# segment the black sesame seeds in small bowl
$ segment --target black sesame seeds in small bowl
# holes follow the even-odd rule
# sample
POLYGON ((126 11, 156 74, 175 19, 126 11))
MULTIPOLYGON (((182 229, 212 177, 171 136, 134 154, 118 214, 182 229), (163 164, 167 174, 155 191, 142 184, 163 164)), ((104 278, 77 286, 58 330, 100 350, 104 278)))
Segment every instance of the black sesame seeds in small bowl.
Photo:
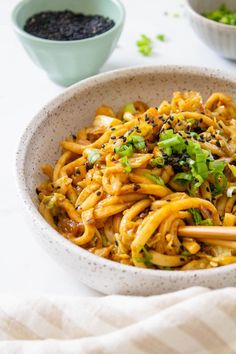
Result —
POLYGON ((23 0, 14 9, 12 15, 12 19, 15 31, 23 46, 34 62, 44 70, 53 81, 64 86, 68 86, 80 80, 96 74, 111 54, 115 47, 122 31, 125 16, 124 9, 119 0, 48 0, 47 2, 43 0, 23 0))
POLYGON ((24 30, 30 34, 42 38, 52 40, 66 41, 75 40, 80 40, 93 37, 97 35, 101 34, 111 29, 115 24, 114 20, 104 16, 100 15, 87 15, 80 13, 75 13, 68 10, 62 11, 51 11, 41 12, 30 17, 25 23, 24 30))

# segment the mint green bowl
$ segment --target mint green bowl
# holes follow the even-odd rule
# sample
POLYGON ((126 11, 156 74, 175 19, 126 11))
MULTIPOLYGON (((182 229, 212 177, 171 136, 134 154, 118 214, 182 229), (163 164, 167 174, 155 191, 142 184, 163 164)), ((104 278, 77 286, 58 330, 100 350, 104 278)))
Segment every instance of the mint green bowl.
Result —
POLYGON ((117 0, 23 0, 14 9, 12 13, 12 19, 15 31, 21 43, 35 64, 44 70, 52 81, 64 86, 68 86, 78 81, 98 73, 100 69, 115 48, 123 28, 125 13, 123 5, 117 0), (24 25, 27 19, 33 15, 40 12, 50 10, 55 11, 70 10, 87 14, 96 14, 111 18, 115 21, 115 26, 108 31, 94 37, 82 40, 66 41, 57 41, 38 38, 29 34, 23 30, 24 25))

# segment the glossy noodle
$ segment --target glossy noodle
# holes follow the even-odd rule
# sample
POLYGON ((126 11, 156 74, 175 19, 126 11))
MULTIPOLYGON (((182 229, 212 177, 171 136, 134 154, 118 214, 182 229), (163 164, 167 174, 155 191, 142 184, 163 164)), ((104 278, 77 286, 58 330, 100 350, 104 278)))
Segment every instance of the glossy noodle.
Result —
POLYGON ((164 101, 157 107, 151 107, 140 101, 126 104, 117 114, 109 106, 102 106, 97 109, 92 125, 87 128, 83 128, 60 143, 62 150, 61 156, 54 166, 44 165, 41 169, 48 178, 36 188, 39 201, 39 210, 48 223, 62 235, 75 244, 97 255, 124 264, 155 269, 174 270, 185 270, 211 268, 236 262, 236 250, 235 243, 217 239, 201 240, 178 236, 178 227, 186 225, 209 225, 236 226, 236 107, 229 96, 222 93, 213 93, 204 104, 199 92, 189 92, 175 92, 170 102, 164 101))

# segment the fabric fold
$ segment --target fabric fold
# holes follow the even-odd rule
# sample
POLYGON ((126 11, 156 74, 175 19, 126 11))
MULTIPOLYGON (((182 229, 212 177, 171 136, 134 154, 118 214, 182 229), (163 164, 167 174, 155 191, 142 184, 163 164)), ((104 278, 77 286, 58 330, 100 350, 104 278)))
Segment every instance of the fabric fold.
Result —
POLYGON ((131 353, 189 354, 190 352, 200 354, 227 354, 236 353, 236 288, 213 290, 201 287, 195 287, 172 293, 147 297, 141 297, 113 295, 96 298, 49 296, 26 298, 0 296, 0 354, 46 354, 111 353, 116 354, 131 353))

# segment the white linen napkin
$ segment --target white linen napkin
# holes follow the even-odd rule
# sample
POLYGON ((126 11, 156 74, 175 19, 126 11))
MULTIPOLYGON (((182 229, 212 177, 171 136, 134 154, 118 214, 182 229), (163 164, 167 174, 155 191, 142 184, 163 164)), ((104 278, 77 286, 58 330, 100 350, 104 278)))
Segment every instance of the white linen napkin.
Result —
POLYGON ((102 354, 140 354, 147 353, 170 354, 190 354, 231 354, 236 353, 236 288, 213 290, 201 287, 195 287, 173 293, 147 297, 120 296, 116 295, 86 298, 82 297, 62 297, 54 296, 26 298, 0 296, 0 354, 6 354, 102 354))

